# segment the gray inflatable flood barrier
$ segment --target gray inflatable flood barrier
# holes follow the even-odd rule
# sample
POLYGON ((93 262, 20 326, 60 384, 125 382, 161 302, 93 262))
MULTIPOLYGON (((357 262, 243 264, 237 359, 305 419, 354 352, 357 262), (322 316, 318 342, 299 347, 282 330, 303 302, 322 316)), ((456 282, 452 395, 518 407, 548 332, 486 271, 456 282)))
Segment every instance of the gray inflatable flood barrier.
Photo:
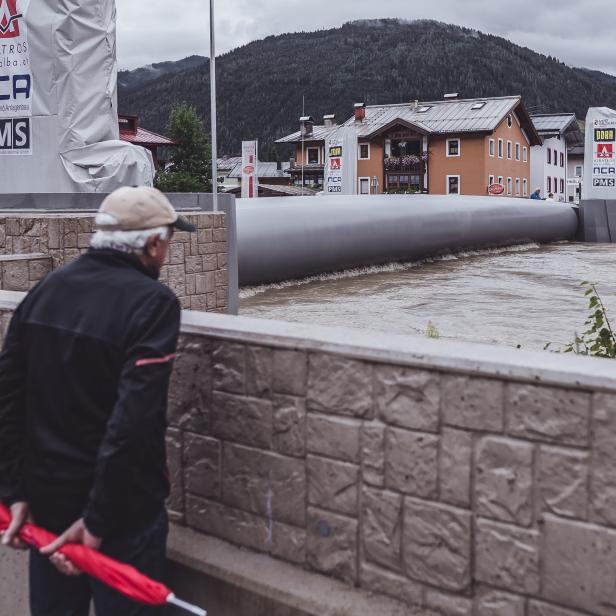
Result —
POLYGON ((490 248, 531 242, 546 243, 574 239, 578 226, 578 217, 571 205, 522 199, 429 195, 393 196, 357 196, 264 198, 256 200, 237 200, 239 282, 241 286, 276 282, 362 266, 412 260, 470 249, 490 248))

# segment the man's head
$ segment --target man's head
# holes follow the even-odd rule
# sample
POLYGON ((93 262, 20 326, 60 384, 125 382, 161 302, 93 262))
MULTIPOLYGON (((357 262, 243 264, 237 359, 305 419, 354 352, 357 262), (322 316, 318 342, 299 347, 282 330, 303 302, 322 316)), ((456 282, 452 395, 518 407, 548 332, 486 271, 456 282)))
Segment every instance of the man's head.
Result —
POLYGON ((194 232, 197 228, 184 218, 179 216, 165 195, 154 188, 142 187, 124 187, 109 195, 103 202, 96 216, 97 231, 90 242, 93 249, 112 249, 136 254, 146 267, 158 274, 166 258, 170 241, 175 229, 194 232))
POLYGON ((535 189, 535 192, 538 196, 541 192, 541 187, 540 189, 539 187, 535 189))

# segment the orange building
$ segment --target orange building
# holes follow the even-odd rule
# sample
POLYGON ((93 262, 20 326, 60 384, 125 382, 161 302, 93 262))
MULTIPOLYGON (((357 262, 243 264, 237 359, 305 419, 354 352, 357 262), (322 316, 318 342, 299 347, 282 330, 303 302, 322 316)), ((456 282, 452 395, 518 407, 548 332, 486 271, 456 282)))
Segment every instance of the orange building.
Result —
MULTIPOLYGON (((542 143, 520 96, 463 100, 449 94, 443 101, 376 106, 355 105, 355 114, 343 126, 354 126, 358 135, 357 172, 359 194, 410 192, 427 192, 433 194, 487 195, 490 185, 500 184, 503 188, 502 196, 523 197, 530 195, 530 152, 532 146, 542 143)), ((296 153, 289 172, 294 182, 308 186, 322 186, 325 161, 325 140, 338 127, 333 116, 325 116, 323 125, 315 126, 311 116, 300 118, 300 131, 281 139, 276 143, 292 143, 296 145, 296 153)))

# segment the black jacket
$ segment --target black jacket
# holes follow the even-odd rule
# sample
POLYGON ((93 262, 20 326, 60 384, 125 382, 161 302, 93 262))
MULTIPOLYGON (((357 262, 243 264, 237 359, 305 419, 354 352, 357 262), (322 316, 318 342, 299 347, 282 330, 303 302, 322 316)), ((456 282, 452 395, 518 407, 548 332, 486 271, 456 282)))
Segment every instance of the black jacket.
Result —
POLYGON ((58 533, 83 515, 89 531, 102 538, 136 531, 160 512, 169 491, 165 451, 166 409, 168 388, 177 342, 181 312, 176 296, 155 279, 135 256, 109 250, 91 250, 72 263, 52 273, 33 289, 14 313, 0 358, 0 500, 9 503, 21 500, 29 501, 35 521, 58 533))

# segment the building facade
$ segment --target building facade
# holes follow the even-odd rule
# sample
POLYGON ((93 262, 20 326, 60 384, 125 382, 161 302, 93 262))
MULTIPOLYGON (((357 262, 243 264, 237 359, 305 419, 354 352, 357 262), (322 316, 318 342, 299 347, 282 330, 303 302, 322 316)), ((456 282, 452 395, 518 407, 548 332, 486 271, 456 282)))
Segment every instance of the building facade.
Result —
POLYGON ((584 172, 585 149, 583 145, 577 145, 569 148, 567 160, 568 164, 567 171, 567 201, 573 203, 579 203, 581 199, 581 187, 583 182, 584 172))
POLYGON ((583 142, 582 135, 575 114, 543 114, 531 116, 536 129, 540 136, 542 141, 541 145, 534 146, 532 152, 531 176, 532 190, 540 188, 542 197, 548 197, 551 193, 556 201, 568 201, 567 181, 569 176, 568 171, 568 151, 572 147, 583 142))
POLYGON ((176 146, 176 142, 169 138, 144 128, 140 126, 138 117, 129 115, 119 115, 118 119, 120 140, 145 148, 151 152, 156 169, 164 169, 170 159, 172 150, 176 146))
MULTIPOLYGON (((354 115, 342 125, 354 127, 358 135, 357 168, 357 194, 370 194, 421 192, 435 194, 487 195, 490 185, 499 184, 503 186, 502 196, 522 197, 530 195, 530 149, 542 143, 520 97, 511 97, 461 100, 450 94, 444 101, 378 106, 356 105, 354 115)), ((300 118, 300 131, 279 139, 277 143, 293 143, 297 148, 289 172, 294 183, 315 187, 322 187, 325 165, 325 140, 338 127, 333 116, 326 116, 322 125, 315 126, 311 116, 300 118)))

